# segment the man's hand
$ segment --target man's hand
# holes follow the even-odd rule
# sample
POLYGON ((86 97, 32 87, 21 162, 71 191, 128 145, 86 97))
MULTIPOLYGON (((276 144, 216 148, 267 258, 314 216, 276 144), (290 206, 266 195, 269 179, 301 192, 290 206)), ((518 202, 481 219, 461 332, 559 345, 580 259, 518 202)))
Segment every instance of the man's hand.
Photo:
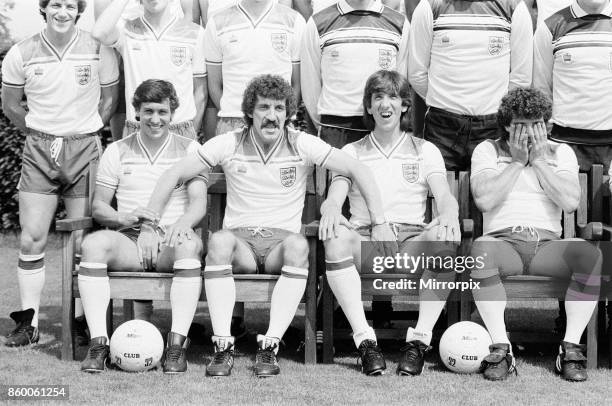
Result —
POLYGON ((354 227, 341 213, 341 208, 332 203, 325 201, 321 207, 321 218, 319 226, 319 238, 322 242, 328 239, 337 238, 339 235, 339 229, 340 225, 343 225, 350 229, 354 229, 354 227))
POLYGON ((138 253, 142 266, 145 271, 150 271, 155 269, 160 246, 160 238, 153 226, 146 224, 142 224, 137 242, 138 253))
POLYGON ((532 164, 538 161, 543 160, 545 163, 548 158, 548 151, 547 134, 545 125, 542 121, 534 124, 534 132, 532 136, 530 136, 531 146, 529 156, 529 162, 532 164))
POLYGON ((135 216, 141 221, 150 221, 156 223, 160 222, 160 215, 154 211, 146 207, 139 206, 131 212, 131 216, 135 216))
POLYGON ((526 126, 522 124, 513 124, 510 126, 508 143, 513 162, 517 162, 524 166, 526 165, 529 160, 529 151, 528 144, 529 138, 527 132, 526 126))
POLYGON ((168 227, 167 227, 163 244, 173 247, 185 239, 185 238, 190 240, 192 237, 192 229, 190 225, 185 220, 179 219, 176 223, 168 227))
POLYGON ((371 234, 371 238, 372 242, 382 242, 382 244, 384 255, 390 257, 395 255, 398 251, 398 245, 396 236, 388 222, 378 224, 372 226, 371 234))
POLYGON ((460 242, 461 238, 460 227, 459 222, 457 216, 440 215, 431 221, 425 228, 425 230, 429 230, 438 225, 438 229, 437 240, 443 241, 456 242, 460 242))

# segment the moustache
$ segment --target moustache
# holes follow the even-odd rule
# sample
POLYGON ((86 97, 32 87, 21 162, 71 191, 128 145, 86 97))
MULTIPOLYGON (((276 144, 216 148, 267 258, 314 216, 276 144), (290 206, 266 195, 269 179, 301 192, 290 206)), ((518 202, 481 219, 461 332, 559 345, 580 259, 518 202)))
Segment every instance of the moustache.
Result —
POLYGON ((262 123, 261 128, 268 127, 268 126, 272 126, 275 128, 279 128, 279 124, 277 121, 269 120, 264 120, 262 123))

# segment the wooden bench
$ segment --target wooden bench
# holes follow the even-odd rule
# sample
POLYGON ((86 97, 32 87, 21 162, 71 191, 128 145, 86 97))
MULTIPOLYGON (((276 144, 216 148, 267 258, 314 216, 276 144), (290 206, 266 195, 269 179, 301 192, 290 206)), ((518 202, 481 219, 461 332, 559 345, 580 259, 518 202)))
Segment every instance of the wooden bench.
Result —
MULTIPOLYGON (((92 218, 81 218, 57 221, 56 230, 62 233, 62 348, 61 355, 63 360, 73 360, 75 353, 74 339, 71 326, 74 319, 74 299, 80 297, 74 260, 76 231, 92 229, 94 222, 92 218)), ((129 300, 158 300, 169 301, 173 273, 137 272, 117 272, 109 270, 108 274, 111 288, 111 302, 107 316, 108 332, 112 333, 112 300, 120 299, 124 300, 124 316, 128 319, 132 317, 129 300)), ((316 274, 315 270, 317 251, 317 226, 303 226, 303 232, 308 238, 310 250, 309 259, 309 276, 303 302, 305 306, 304 328, 305 332, 304 344, 305 352, 305 363, 313 365, 316 361, 316 342, 315 337, 316 315, 316 274)), ((211 173, 208 189, 208 209, 201 231, 204 249, 206 251, 208 234, 221 228, 224 213, 226 192, 225 176, 221 173, 211 173)), ((269 303, 278 275, 245 275, 235 274, 236 290, 236 302, 250 302, 269 303)), ((315 192, 313 178, 309 176, 305 205, 304 218, 312 217, 315 192)), ((206 301, 205 290, 203 286, 199 301, 206 301)))

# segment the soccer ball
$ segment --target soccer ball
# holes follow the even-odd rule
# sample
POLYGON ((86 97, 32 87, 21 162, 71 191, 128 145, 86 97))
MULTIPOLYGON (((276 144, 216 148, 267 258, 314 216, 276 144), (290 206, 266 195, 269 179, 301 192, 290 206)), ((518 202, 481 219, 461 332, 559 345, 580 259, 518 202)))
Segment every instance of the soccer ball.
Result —
POLYGON ((477 372, 479 369, 482 361, 489 353, 489 347, 492 343, 490 336, 486 329, 476 323, 467 321, 463 321, 454 324, 447 329, 442 336, 439 345, 439 353, 442 361, 447 368, 454 372, 467 374, 477 372))
POLYGON ((163 352, 163 339, 158 329, 152 324, 146 321, 140 320, 131 320, 120 325, 113 334, 110 341, 110 350, 111 362, 115 364, 125 371, 136 372, 146 371, 156 367, 160 362, 163 352))

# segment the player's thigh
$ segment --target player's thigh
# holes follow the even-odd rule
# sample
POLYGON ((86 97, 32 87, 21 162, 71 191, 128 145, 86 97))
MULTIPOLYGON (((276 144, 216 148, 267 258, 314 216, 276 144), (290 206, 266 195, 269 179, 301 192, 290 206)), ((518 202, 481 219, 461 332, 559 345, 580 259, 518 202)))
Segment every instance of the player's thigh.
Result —
POLYGON ((343 225, 339 225, 337 232, 337 236, 324 241, 325 254, 325 258, 330 261, 343 259, 348 256, 352 256, 356 266, 359 270, 359 267, 362 255, 362 241, 366 242, 370 240, 369 233, 364 233, 363 237, 356 231, 348 228, 343 225))
POLYGON ((296 266, 308 266, 308 245, 305 237, 297 233, 287 233, 282 240, 275 241, 265 257, 264 268, 264 272, 268 274, 279 274, 283 265, 286 265, 286 259, 285 250, 290 250, 291 256, 295 257, 296 266))
POLYGON ((233 272, 237 274, 252 274, 257 273, 257 265, 252 248, 241 238, 235 237, 236 241, 232 258, 232 264, 233 272))
POLYGON ((499 273, 502 277, 507 276, 521 275, 523 272, 523 261, 519 254, 512 245, 508 242, 498 238, 487 236, 482 236, 474 241, 470 254, 479 263, 483 263, 482 269, 498 269, 499 273))
POLYGON ((64 197, 64 203, 66 211, 67 218, 72 218, 83 217, 89 215, 89 199, 86 197, 64 197))
POLYGON ((37 254, 43 251, 51 223, 55 216, 58 200, 58 196, 53 194, 45 194, 26 192, 20 191, 18 195, 19 205, 19 218, 21 230, 22 250, 32 251, 23 253, 37 254))
POLYGON ((136 242, 122 233, 111 230, 100 230, 88 235, 83 242, 83 261, 91 261, 91 258, 96 258, 96 253, 104 250, 104 255, 106 258, 108 269, 115 271, 142 271, 142 265, 141 265, 136 242))
POLYGON ((568 279, 574 271, 581 273, 596 273, 600 270, 594 268, 601 256, 600 251, 594 246, 584 239, 570 239, 547 241, 541 245, 531 262, 529 268, 529 274, 568 279))

